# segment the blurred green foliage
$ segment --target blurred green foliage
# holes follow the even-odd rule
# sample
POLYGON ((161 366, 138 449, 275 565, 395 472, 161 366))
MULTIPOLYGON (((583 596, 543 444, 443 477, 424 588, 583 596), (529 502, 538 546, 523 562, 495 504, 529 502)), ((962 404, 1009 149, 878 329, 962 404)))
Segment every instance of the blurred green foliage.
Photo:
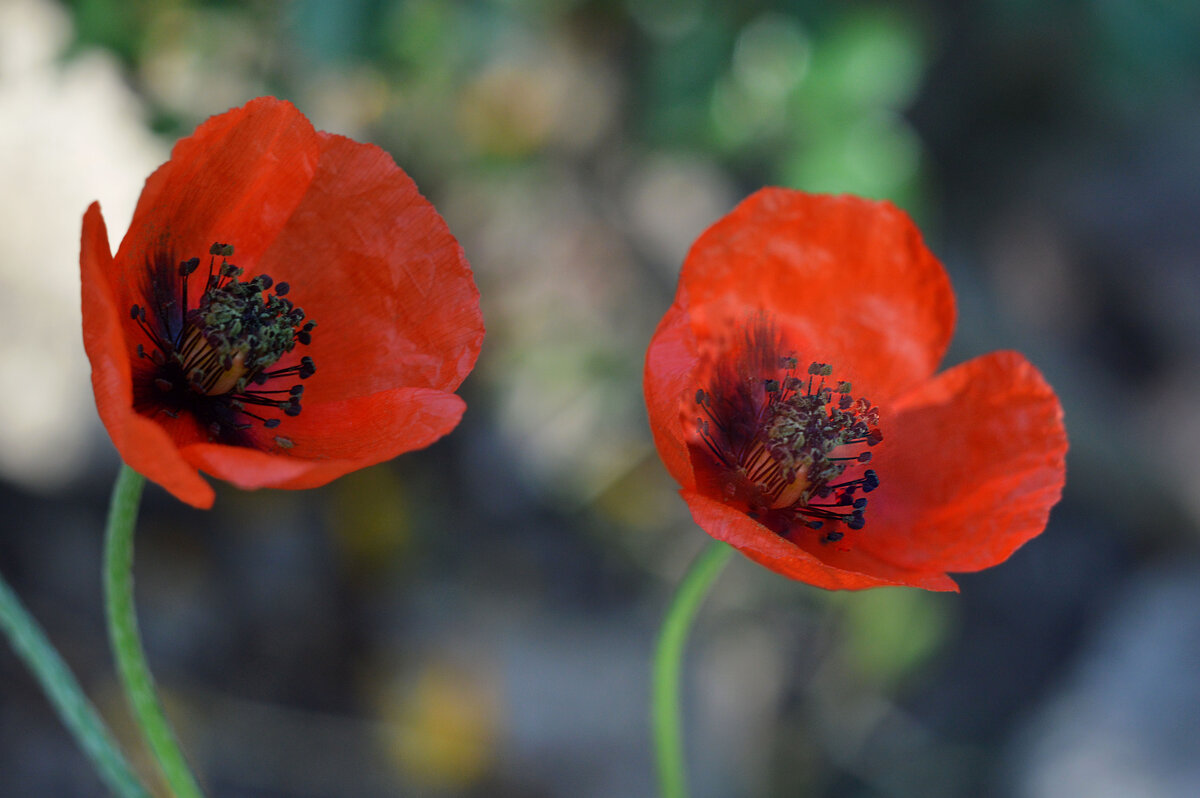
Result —
POLYGON ((888 691, 895 689, 925 666, 954 631, 954 599, 941 594, 897 588, 880 588, 837 600, 844 614, 847 659, 863 677, 888 691))
MULTIPOLYGON (((623 76, 629 88, 627 125, 630 145, 702 153, 756 182, 894 198, 909 206, 920 204, 921 141, 901 115, 920 84, 931 34, 923 20, 884 4, 764 3, 730 4, 685 0, 666 2, 469 2, 346 0, 235 3, 224 0, 68 0, 75 16, 78 47, 99 45, 117 54, 136 80, 154 87, 154 57, 167 48, 196 61, 218 60, 203 69, 219 72, 230 68, 224 37, 248 35, 258 48, 260 74, 251 77, 265 90, 288 96, 322 72, 366 67, 379 81, 412 130, 396 135, 443 143, 442 157, 509 155, 525 159, 542 151, 545 141, 526 141, 507 123, 494 122, 488 139, 461 136, 462 105, 479 100, 472 90, 491 64, 533 62, 554 47, 619 43, 623 76)), ((187 98, 152 94, 155 128, 176 136, 197 120, 186 119, 187 98)), ((521 114, 519 84, 490 100, 521 114)))

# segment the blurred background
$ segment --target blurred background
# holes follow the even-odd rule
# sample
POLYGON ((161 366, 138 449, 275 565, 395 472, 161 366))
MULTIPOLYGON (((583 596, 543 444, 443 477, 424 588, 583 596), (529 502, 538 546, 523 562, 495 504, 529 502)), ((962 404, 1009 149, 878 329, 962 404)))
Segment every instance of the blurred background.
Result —
MULTIPOLYGON (((470 406, 461 428, 432 447, 311 491, 243 493, 220 485, 214 510, 197 513, 150 485, 137 535, 137 595, 149 657, 183 741, 212 797, 427 796, 638 798, 654 794, 646 715, 648 659, 667 596, 707 537, 693 525, 651 445, 639 382, 644 352, 691 240, 743 197, 764 184, 891 198, 914 215, 953 278, 961 315, 948 365, 1000 347, 1025 351, 1062 395, 1071 441, 1067 490, 1046 531, 998 569, 962 576, 959 596, 898 589, 831 595, 736 559, 701 612, 686 662, 687 743, 695 796, 905 798, 1200 795, 1200 472, 1193 463, 1200 446, 1200 5, 1163 2, 838 2, 306 0, 240 3, 217 0, 0 0, 0 569, 40 620, 144 769, 109 661, 98 574, 103 520, 118 462, 94 409, 80 337, 77 261, 81 213, 100 199, 116 246, 145 177, 200 120, 264 93, 291 99, 318 126, 387 148, 446 218, 474 266, 489 334, 478 366, 461 391, 470 406)), ((0 644, 0 796, 101 796, 103 788, 9 648, 0 644)))

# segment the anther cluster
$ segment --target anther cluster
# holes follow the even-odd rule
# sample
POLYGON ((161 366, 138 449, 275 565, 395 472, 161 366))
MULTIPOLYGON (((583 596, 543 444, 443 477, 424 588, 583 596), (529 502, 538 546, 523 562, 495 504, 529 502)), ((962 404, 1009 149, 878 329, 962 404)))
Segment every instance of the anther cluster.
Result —
MULTIPOLYGON (((869 468, 853 478, 846 479, 848 469, 871 462, 871 451, 853 451, 853 447, 873 447, 883 439, 878 427, 880 411, 864 398, 854 398, 848 381, 825 382, 834 373, 831 364, 812 362, 801 377, 796 356, 776 357, 774 373, 766 377, 745 365, 716 369, 710 390, 700 389, 695 394, 697 445, 693 445, 693 462, 716 470, 718 486, 726 500, 745 504, 748 513, 785 537, 800 528, 821 529, 835 523, 856 531, 865 525, 866 496, 880 485, 876 472, 869 468)), ((820 538, 827 543, 845 537, 841 528, 827 529, 820 538)))
POLYGON ((304 355, 297 364, 284 368, 270 368, 298 345, 309 345, 316 322, 305 321, 305 312, 286 298, 290 287, 265 274, 243 281, 243 269, 226 260, 234 253, 231 244, 213 244, 204 290, 193 308, 189 304, 189 280, 201 263, 196 257, 169 268, 160 257, 151 270, 151 284, 146 291, 151 311, 135 303, 129 313, 154 347, 148 352, 143 344, 137 346, 138 357, 151 360, 150 380, 156 392, 151 396, 135 384, 135 400, 143 412, 150 410, 176 416, 183 410, 191 411, 206 425, 212 438, 231 442, 256 419, 269 429, 280 425, 280 417, 260 414, 275 411, 291 417, 300 414, 304 386, 298 382, 286 387, 268 387, 273 381, 293 377, 303 381, 316 372, 312 359, 304 355))

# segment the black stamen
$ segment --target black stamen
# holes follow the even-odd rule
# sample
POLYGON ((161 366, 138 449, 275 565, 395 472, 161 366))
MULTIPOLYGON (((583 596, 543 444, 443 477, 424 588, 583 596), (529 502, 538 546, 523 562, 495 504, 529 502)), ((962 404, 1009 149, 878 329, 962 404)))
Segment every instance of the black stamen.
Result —
POLYGON ((777 356, 783 338, 766 322, 757 322, 746 332, 746 345, 735 358, 715 360, 710 382, 696 389, 691 427, 693 436, 692 456, 700 474, 703 468, 715 469, 723 500, 737 503, 748 514, 785 536, 799 524, 816 529, 831 521, 842 527, 830 541, 841 539, 845 529, 862 529, 867 500, 861 496, 879 487, 878 476, 869 468, 859 476, 843 476, 847 470, 872 461, 872 452, 848 450, 850 446, 875 445, 883 439, 878 429, 879 411, 864 398, 852 398, 850 381, 833 379, 833 365, 814 360, 808 364, 806 381, 794 373, 799 361, 795 355, 777 356))
POLYGON ((308 379, 316 370, 311 356, 288 368, 271 369, 275 363, 298 345, 310 345, 316 322, 306 321, 304 311, 281 297, 289 288, 266 274, 243 280, 244 269, 229 262, 234 246, 218 242, 209 247, 210 261, 202 295, 193 307, 189 295, 189 278, 200 268, 200 257, 181 261, 160 253, 148 258, 149 281, 142 291, 148 302, 132 304, 128 313, 152 346, 136 343, 136 357, 152 361, 154 367, 135 379, 135 403, 140 412, 178 417, 181 411, 193 413, 216 441, 241 442, 239 434, 251 428, 250 419, 271 430, 281 425, 282 417, 258 415, 249 408, 258 407, 289 417, 301 413, 302 384, 284 385, 260 391, 247 390, 250 385, 265 386, 275 378, 308 379))

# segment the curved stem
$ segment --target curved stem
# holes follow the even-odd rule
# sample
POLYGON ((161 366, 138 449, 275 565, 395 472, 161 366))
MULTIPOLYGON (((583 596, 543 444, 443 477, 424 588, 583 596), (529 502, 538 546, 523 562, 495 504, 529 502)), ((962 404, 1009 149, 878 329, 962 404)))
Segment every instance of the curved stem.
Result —
POLYGON ((133 595, 133 534, 145 477, 123 464, 112 493, 106 536, 104 575, 109 634, 117 665, 128 700, 144 738, 155 757, 162 773, 176 798, 201 798, 202 794, 184 758, 158 699, 153 680, 147 665, 139 634, 133 595))
POLYGON ((14 650, 34 675, 62 721, 74 737, 112 793, 123 798, 149 798, 149 794, 138 781, 97 711, 88 699, 75 678, 34 618, 29 614, 5 580, 0 576, 0 623, 14 650))
POLYGON ((652 721, 660 787, 662 798, 686 798, 687 790, 681 727, 680 684, 681 663, 688 634, 695 615, 709 588, 734 550, 722 542, 714 541, 695 560, 677 588, 661 627, 654 659, 652 694, 652 721))

